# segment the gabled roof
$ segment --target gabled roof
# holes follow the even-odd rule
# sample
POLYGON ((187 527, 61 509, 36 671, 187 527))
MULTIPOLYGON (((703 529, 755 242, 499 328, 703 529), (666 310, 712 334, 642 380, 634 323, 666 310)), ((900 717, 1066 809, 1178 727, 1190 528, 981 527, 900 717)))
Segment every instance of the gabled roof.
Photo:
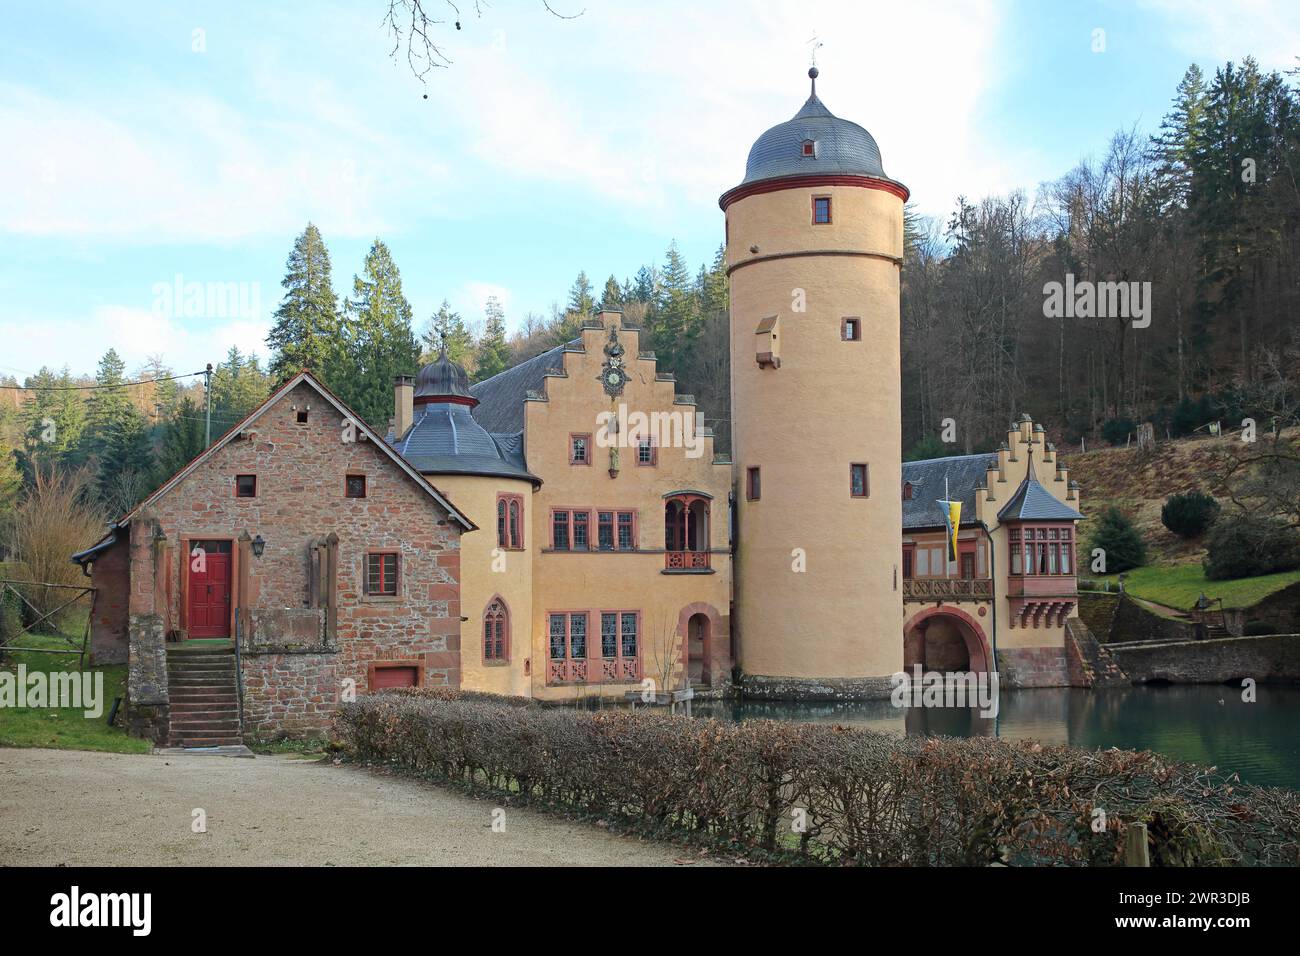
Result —
POLYGON ((944 498, 946 477, 948 500, 962 502, 963 524, 973 523, 975 512, 975 487, 985 479, 988 467, 997 463, 997 454, 976 454, 902 463, 903 482, 913 485, 913 498, 902 500, 903 530, 937 527, 943 526, 943 518, 936 501, 944 498))
POLYGON ((257 408, 115 523, 118 528, 127 525, 137 513, 167 493, 212 456, 255 422, 282 398, 300 384, 306 384, 312 388, 342 416, 354 422, 363 435, 438 503, 466 531, 476 530, 477 526, 463 514, 414 467, 399 454, 354 412, 308 371, 304 370, 285 383, 257 408))
POLYGON ((468 390, 480 403, 474 411, 474 418, 489 432, 507 435, 521 433, 524 428, 524 403, 529 391, 541 392, 547 372, 563 372, 563 351, 580 348, 582 340, 576 339, 550 349, 475 385, 468 390))
POLYGON ((998 515, 999 521, 1034 520, 1051 520, 1055 521, 1082 520, 1083 516, 1077 511, 1055 497, 1034 477, 1031 464, 1030 474, 1021 484, 1006 506, 1002 508, 998 515))

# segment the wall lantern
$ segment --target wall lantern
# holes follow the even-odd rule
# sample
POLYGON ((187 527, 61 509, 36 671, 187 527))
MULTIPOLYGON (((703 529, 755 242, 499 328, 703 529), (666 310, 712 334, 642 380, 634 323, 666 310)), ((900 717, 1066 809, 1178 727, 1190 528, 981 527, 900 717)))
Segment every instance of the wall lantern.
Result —
POLYGON ((260 534, 258 534, 251 543, 252 551, 255 557, 262 557, 266 544, 266 542, 260 534))

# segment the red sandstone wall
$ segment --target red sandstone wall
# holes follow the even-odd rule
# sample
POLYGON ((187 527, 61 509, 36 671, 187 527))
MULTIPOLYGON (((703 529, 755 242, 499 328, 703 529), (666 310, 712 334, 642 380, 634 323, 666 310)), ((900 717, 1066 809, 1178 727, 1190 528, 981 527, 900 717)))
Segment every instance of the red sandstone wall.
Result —
MULTIPOLYGON (((263 557, 249 557, 248 592, 234 599, 249 608, 299 608, 309 606, 309 541, 332 532, 339 536, 337 653, 244 654, 246 736, 323 732, 339 700, 344 679, 354 678, 358 694, 367 692, 369 664, 377 660, 409 660, 424 664, 426 685, 459 684, 459 530, 433 498, 368 441, 342 443, 343 419, 310 386, 302 385, 281 399, 251 426, 256 435, 229 443, 136 518, 136 538, 151 520, 158 520, 170 544, 166 566, 170 595, 166 601, 168 633, 184 628, 180 575, 187 559, 181 540, 261 535, 267 541, 263 557), (366 596, 362 587, 366 553, 373 549, 400 553, 398 597, 366 596), (367 474, 367 498, 351 500, 343 495, 346 474, 367 474), (257 474, 257 497, 235 498, 235 475, 257 474), (297 424, 294 406, 310 409, 307 425, 297 424)), ((153 584, 151 548, 133 548, 133 613, 152 610, 153 584)), ((237 589, 240 573, 236 557, 232 586, 237 589)))
POLYGON ((92 566, 91 583, 96 589, 91 614, 91 663, 96 666, 126 662, 128 657, 129 593, 129 546, 127 532, 120 532, 117 542, 97 556, 92 566))

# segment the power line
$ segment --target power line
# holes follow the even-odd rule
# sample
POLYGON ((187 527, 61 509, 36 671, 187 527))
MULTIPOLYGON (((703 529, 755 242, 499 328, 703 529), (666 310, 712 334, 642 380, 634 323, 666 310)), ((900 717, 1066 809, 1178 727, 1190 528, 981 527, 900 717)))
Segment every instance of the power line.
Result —
POLYGON ((133 387, 206 375, 206 370, 193 373, 189 373, 113 384, 100 384, 61 386, 32 386, 0 384, 0 388, 21 391, 51 391, 94 390, 133 387))

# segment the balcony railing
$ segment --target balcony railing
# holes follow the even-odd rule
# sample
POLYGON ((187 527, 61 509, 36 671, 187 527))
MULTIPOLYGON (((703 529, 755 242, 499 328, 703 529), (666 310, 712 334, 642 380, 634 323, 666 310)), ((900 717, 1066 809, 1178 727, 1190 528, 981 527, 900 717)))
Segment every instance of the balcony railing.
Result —
POLYGON ((904 580, 904 600, 924 601, 933 600, 991 600, 993 596, 992 580, 988 578, 916 578, 904 580))
POLYGON ((564 684, 608 683, 628 683, 640 680, 640 659, 633 657, 549 660, 547 668, 547 683, 551 685, 564 684))
POLYGON ((710 568, 710 553, 706 551, 667 551, 665 555, 665 569, 670 570, 706 570, 710 568))

